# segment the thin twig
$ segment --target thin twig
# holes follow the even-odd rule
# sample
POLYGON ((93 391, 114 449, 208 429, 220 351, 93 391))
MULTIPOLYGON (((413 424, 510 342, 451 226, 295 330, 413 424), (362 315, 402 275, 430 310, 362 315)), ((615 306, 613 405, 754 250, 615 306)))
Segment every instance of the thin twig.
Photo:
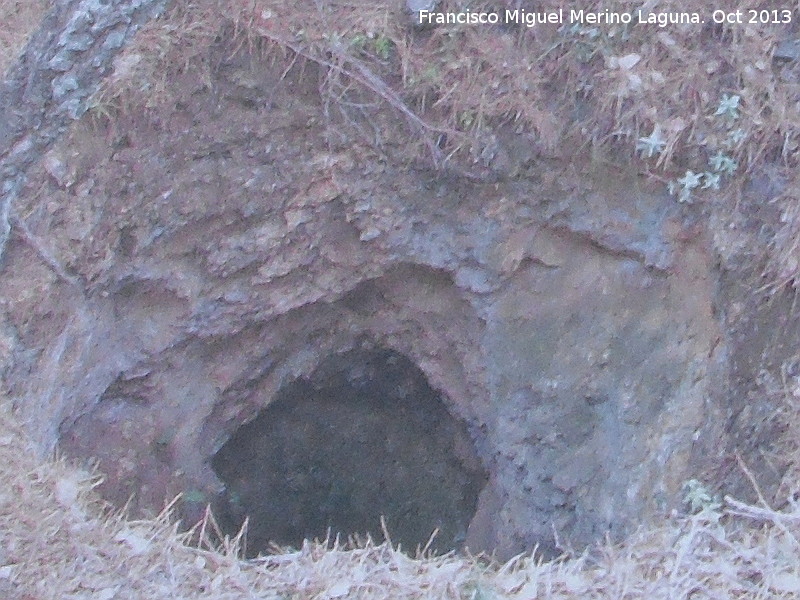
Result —
POLYGON ((731 508, 726 508, 726 513, 743 517, 774 522, 785 521, 800 523, 800 514, 789 514, 782 512, 772 510, 772 509, 753 506, 737 500, 729 496, 725 496, 725 501, 731 508))
POLYGON ((735 457, 740 468, 744 473, 753 487, 757 495, 759 502, 767 509, 774 512, 770 504, 766 501, 754 476, 746 464, 738 450, 735 450, 735 457))
POLYGON ((729 496, 725 496, 725 502, 733 508, 727 508, 726 512, 731 515, 766 521, 772 523, 785 534, 789 540, 791 540, 796 548, 800 548, 800 542, 792 531, 788 529, 784 521, 800 521, 800 515, 794 515, 778 512, 768 507, 768 505, 764 508, 748 505, 729 496))
POLYGON ((381 529, 385 539, 385 541, 389 546, 393 546, 392 545, 391 537, 388 530, 385 519, 383 515, 381 515, 380 520, 381 529))
POLYGON ((444 161, 440 150, 428 133, 443 134, 455 136, 456 132, 432 125, 424 120, 412 110, 408 106, 397 93, 393 90, 379 77, 375 74, 361 61, 346 52, 340 44, 334 43, 328 48, 338 61, 338 63, 316 55, 306 48, 275 35, 262 26, 259 30, 264 37, 277 44, 290 49, 294 53, 320 65, 339 73, 343 74, 364 86, 376 94, 405 116, 410 123, 423 134, 424 139, 436 168, 440 168, 444 161))
POLYGON ((437 526, 432 533, 427 542, 421 550, 419 555, 422 557, 425 557, 433 543, 436 537, 440 531, 437 526))

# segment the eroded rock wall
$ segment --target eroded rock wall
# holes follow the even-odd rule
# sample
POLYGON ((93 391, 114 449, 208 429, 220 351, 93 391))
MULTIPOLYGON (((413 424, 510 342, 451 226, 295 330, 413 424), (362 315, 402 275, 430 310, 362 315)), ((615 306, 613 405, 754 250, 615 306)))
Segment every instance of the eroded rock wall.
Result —
POLYGON ((400 132, 383 154, 356 140, 329 135, 337 123, 325 122, 310 65, 281 77, 282 67, 237 56, 221 66, 211 89, 192 79, 175 82, 184 100, 156 113, 126 114, 107 126, 84 120, 49 156, 25 190, 19 213, 32 234, 8 247, 2 294, 10 352, 4 382, 41 449, 59 446, 72 457, 99 457, 107 496, 121 504, 134 494, 134 510, 155 511, 175 492, 192 490, 183 513, 191 519, 222 486, 209 462, 226 440, 292 381, 309 375, 329 357, 369 345, 401 353, 418 366, 451 413, 465 423, 489 479, 467 533, 467 545, 508 555, 539 545, 550 552, 560 543, 580 546, 606 534, 621 535, 629 524, 677 505, 681 486, 723 436, 713 395, 726 375, 725 348, 712 310, 716 279, 711 252, 700 229, 688 227, 669 198, 618 166, 569 164, 542 159, 525 179, 479 184, 404 163, 400 132), (47 263, 55 256, 64 272, 47 263))

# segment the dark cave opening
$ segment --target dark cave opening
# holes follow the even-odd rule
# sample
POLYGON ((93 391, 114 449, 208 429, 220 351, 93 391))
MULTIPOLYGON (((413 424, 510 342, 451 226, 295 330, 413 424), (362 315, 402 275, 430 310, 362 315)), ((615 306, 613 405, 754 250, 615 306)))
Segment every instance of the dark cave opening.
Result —
POLYGON ((429 549, 439 553, 461 548, 476 507, 477 498, 487 478, 473 447, 465 424, 449 414, 438 392, 432 389, 422 371, 407 358, 392 350, 355 350, 328 358, 310 377, 296 380, 283 387, 272 401, 255 419, 239 428, 212 459, 212 467, 226 486, 215 507, 223 532, 234 535, 248 516, 247 555, 255 556, 266 551, 271 544, 299 547, 304 539, 347 538, 368 534, 376 541, 384 541, 380 521, 383 516, 393 543, 412 553, 426 544, 435 529, 439 529, 429 549))

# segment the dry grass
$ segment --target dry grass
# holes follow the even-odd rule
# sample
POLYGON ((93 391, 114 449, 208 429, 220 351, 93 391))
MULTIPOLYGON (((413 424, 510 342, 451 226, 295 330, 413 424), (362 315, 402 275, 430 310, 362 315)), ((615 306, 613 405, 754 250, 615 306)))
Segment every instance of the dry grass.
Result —
MULTIPOLYGON (((379 3, 363 0, 288 3, 278 0, 176 0, 167 16, 145 27, 116 62, 115 71, 95 98, 93 115, 109 117, 130 106, 160 107, 173 100, 171 83, 179 76, 190 76, 211 85, 212 46, 221 40, 252 49, 271 46, 288 65, 299 55, 323 65, 330 72, 322 91, 339 102, 358 86, 397 109, 425 141, 428 155, 444 131, 448 134, 438 161, 451 154, 478 161, 492 156, 493 133, 504 127, 534 135, 537 153, 573 157, 575 146, 620 162, 636 162, 642 171, 671 184, 679 200, 713 202, 715 186, 753 172, 769 160, 792 169, 798 162, 800 110, 800 60, 773 59, 779 42, 797 38, 797 24, 673 25, 663 28, 652 25, 538 25, 534 27, 440 26, 424 30, 414 29, 401 3, 379 3), (688 171, 702 176, 697 185, 682 178, 688 171)), ((47 2, 5 2, 0 5, 5 24, 0 33, 0 56, 9 61, 47 2)), ((587 11, 633 12, 643 4, 638 0, 587 0, 578 7, 587 11)), ((503 10, 513 2, 471 2, 442 0, 439 10, 503 10)), ((685 0, 652 0, 646 5, 658 12, 702 11, 702 6, 685 0)), ((775 264, 770 272, 775 280, 789 269, 792 283, 798 270, 793 261, 774 252, 775 264)), ((726 2, 725 10, 774 9, 774 2, 726 2)), ((557 0, 547 8, 575 8, 575 3, 557 0)), ((541 6, 522 2, 524 8, 541 10, 541 6)), ((798 235, 789 230, 791 248, 798 235)), ((796 9, 797 1, 778 8, 796 9)))
MULTIPOLYGON (((170 82, 187 73, 211 85, 210 47, 221 40, 253 50, 272 49, 272 58, 290 65, 299 58, 319 63, 328 73, 320 89, 328 107, 362 103, 364 91, 398 112, 409 125, 417 148, 439 165, 458 163, 467 174, 470 164, 490 164, 496 154, 497 132, 526 133, 533 140, 530 155, 569 158, 578 154, 612 163, 634 163, 643 174, 664 183, 678 201, 709 206, 728 203, 726 195, 715 190, 743 181, 766 164, 777 165, 793 190, 800 149, 800 60, 787 59, 780 43, 798 38, 798 24, 714 25, 706 13, 707 25, 635 25, 538 25, 534 27, 440 26, 421 30, 412 26, 402 3, 379 3, 363 0, 285 3, 281 0, 179 0, 166 17, 147 26, 118 61, 117 70, 95 99, 95 115, 109 116, 132 105, 156 109, 174 100, 170 82)), ((794 197, 787 192, 783 222, 772 224, 778 241, 767 249, 766 277, 773 288, 798 282, 800 235, 794 197)), ((578 7, 587 11, 632 12, 643 5, 639 0, 587 0, 578 7)), ((442 0, 438 10, 502 10, 514 2, 442 0)), ((653 0, 646 3, 654 12, 704 11, 704 5, 682 0, 653 0)), ((726 2, 725 10, 775 9, 773 2, 726 2)), ((574 3, 560 0, 547 4, 547 8, 576 8, 574 3)), ((798 20, 797 1, 778 8, 794 10, 794 21, 798 20)), ((542 5, 522 2, 523 8, 542 10, 542 5)))
POLYGON ((246 562, 236 559, 236 541, 214 551, 185 544, 192 536, 177 533, 167 511, 152 521, 129 521, 109 511, 91 489, 98 478, 69 466, 64 460, 39 462, 5 405, 0 411, 0 539, 0 597, 31 600, 80 598, 105 599, 199 597, 222 599, 288 597, 313 598, 360 597, 389 598, 458 597, 456 590, 482 579, 473 564, 450 557, 416 562, 386 546, 370 546, 350 552, 307 545, 302 551, 246 562))
MULTIPOLYGON (((664 170, 682 167, 694 158, 706 159, 719 149, 729 150, 732 157, 751 167, 766 156, 795 160, 798 114, 794 66, 774 66, 771 57, 777 41, 791 36, 787 25, 722 27, 700 26, 671 27, 606 25, 594 27, 541 26, 500 31, 488 27, 444 26, 425 31, 414 31, 401 7, 362 0, 326 3, 228 0, 186 0, 177 3, 169 17, 146 28, 129 50, 128 68, 111 81, 115 96, 129 92, 133 83, 146 90, 150 106, 169 93, 168 80, 177 73, 202 67, 211 39, 231 37, 251 47, 261 38, 353 75, 368 67, 381 84, 362 83, 387 100, 377 87, 385 85, 435 128, 468 133, 509 121, 540 136, 545 147, 556 147, 566 134, 590 144, 622 143, 634 155, 637 140, 660 128, 667 146, 650 161, 664 170), (716 113, 724 94, 741 96, 736 141, 728 140, 733 123, 716 113)), ((585 10, 631 11, 642 3, 632 0, 594 1, 581 4, 585 10)), ((676 12, 696 7, 682 0, 663 0, 649 3, 654 10, 676 12)), ((458 1, 443 2, 442 9, 458 10, 458 1)), ((751 3, 733 2, 731 8, 758 8, 751 3)), ((552 8, 574 8, 574 3, 554 2, 552 8)), ((482 7, 470 2, 472 12, 482 7)))
POLYGON ((727 498, 724 509, 709 507, 693 516, 672 516, 659 526, 641 530, 619 545, 604 544, 583 554, 545 563, 524 555, 502 565, 452 555, 438 558, 412 559, 385 544, 348 550, 308 544, 301 550, 248 561, 237 559, 237 540, 216 549, 190 543, 200 536, 177 533, 167 510, 155 520, 130 521, 108 510, 91 489, 99 479, 60 460, 39 461, 5 404, 0 411, 0 596, 11 599, 40 600, 48 599, 255 598, 486 599, 490 598, 541 599, 595 598, 637 599, 728 598, 793 598, 800 594, 800 505, 790 501, 781 512, 764 505, 752 506, 727 498))

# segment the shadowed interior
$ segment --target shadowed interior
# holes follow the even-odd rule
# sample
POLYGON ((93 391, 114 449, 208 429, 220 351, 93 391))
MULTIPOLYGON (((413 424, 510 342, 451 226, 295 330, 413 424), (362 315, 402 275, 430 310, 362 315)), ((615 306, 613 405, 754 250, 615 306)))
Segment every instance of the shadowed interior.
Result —
POLYGON ((380 520, 383 515, 392 541, 413 552, 419 546, 424 546, 435 530, 439 530, 430 547, 440 553, 461 547, 486 476, 472 446, 466 427, 448 412, 439 394, 429 386, 423 373, 412 362, 400 354, 385 350, 359 350, 328 358, 308 379, 299 379, 284 387, 270 404, 254 420, 240 427, 214 457, 211 465, 226 487, 215 508, 225 533, 235 534, 248 516, 247 551, 251 557, 267 549, 270 543, 298 547, 304 539, 371 535, 374 540, 383 540, 380 520))

